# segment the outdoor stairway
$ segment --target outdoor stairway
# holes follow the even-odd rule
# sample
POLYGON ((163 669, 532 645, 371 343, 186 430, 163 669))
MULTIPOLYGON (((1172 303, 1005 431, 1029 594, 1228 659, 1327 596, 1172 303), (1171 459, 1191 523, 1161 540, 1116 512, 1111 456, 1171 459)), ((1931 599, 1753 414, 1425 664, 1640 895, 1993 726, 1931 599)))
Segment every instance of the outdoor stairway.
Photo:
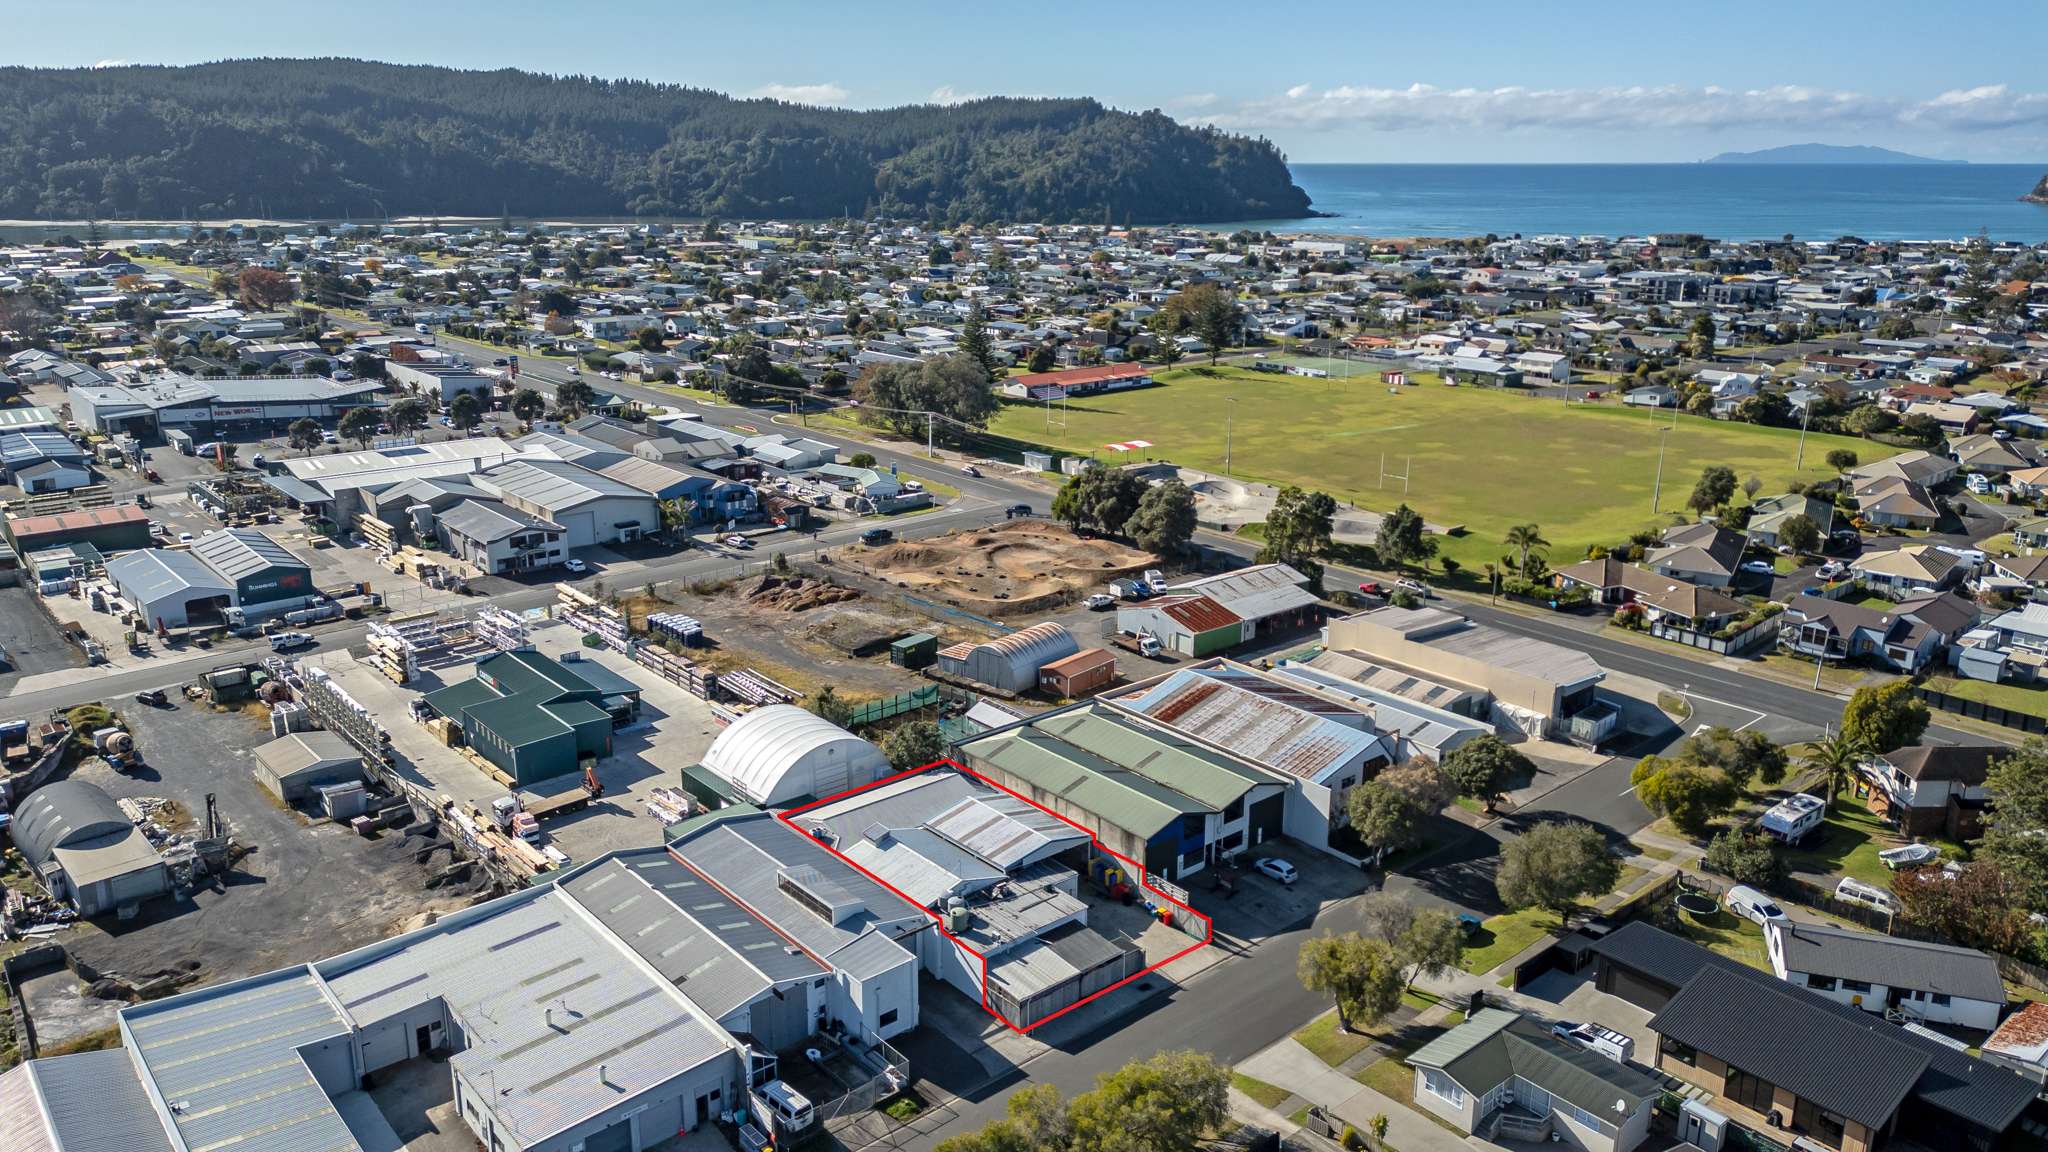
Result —
POLYGON ((1498 1109, 1487 1127, 1487 1139, 1497 1141, 1505 1140, 1527 1143, 1540 1144, 1547 1140, 1551 1132, 1551 1121, 1548 1116, 1538 1117, 1518 1108, 1510 1106, 1498 1109))

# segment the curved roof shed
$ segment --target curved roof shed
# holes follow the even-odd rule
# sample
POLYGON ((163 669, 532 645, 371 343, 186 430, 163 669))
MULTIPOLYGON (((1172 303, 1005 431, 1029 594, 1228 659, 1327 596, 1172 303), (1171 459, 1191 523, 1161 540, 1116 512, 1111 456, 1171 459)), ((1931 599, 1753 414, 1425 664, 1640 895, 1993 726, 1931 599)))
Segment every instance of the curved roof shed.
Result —
POLYGON ((11 829, 13 840, 32 867, 39 869, 53 859, 58 848, 82 845, 100 838, 132 831, 134 825, 111 796, 97 786, 78 780, 61 780, 36 789, 21 808, 11 829))
POLYGON ((957 644, 939 651, 940 669, 952 675, 968 677, 977 682, 1010 692, 1025 692, 1037 686, 1039 670, 1046 665, 1079 652, 1079 646, 1070 632, 1057 622, 1046 621, 989 641, 957 644))
POLYGON ((780 703, 756 709, 739 718, 718 736, 704 758, 705 766, 756 805, 779 806, 806 796, 823 797, 873 782, 891 771, 887 758, 874 744, 804 709, 780 703))

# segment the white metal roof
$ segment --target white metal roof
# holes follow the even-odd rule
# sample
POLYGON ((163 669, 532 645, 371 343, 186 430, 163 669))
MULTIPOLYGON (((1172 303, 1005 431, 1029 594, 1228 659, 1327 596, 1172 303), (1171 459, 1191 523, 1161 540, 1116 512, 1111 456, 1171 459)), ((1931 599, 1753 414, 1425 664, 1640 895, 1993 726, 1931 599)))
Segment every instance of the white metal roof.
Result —
POLYGON ((704 765, 758 803, 773 804, 811 791, 808 779, 795 775, 816 763, 817 758, 842 757, 849 763, 886 759, 873 744, 800 707, 779 704, 758 708, 741 717, 718 736, 704 758, 704 765))

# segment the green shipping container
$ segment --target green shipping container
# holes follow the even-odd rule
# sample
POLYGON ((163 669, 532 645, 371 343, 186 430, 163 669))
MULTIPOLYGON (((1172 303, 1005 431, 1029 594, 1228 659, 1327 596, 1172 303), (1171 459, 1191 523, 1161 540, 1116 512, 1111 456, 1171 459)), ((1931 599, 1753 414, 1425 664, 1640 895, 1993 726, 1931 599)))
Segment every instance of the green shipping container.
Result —
POLYGON ((913 670, 922 669, 935 663, 939 640, 933 635, 915 632, 892 643, 890 649, 890 659, 892 663, 913 670))

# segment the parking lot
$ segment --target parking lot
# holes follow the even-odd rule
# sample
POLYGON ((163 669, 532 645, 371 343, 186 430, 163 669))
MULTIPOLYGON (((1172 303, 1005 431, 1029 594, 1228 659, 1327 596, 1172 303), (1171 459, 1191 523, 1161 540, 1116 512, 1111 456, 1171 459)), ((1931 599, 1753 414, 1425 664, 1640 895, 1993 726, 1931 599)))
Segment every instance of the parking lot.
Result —
POLYGON ((134 776, 117 775, 95 761, 75 774, 119 797, 164 797, 176 801, 195 823, 203 820, 207 795, 212 795, 238 843, 250 849, 224 881, 197 890, 186 903, 167 898, 148 903, 136 920, 92 925, 57 937, 79 958, 96 968, 134 979, 174 969, 190 970, 198 981, 208 983, 246 976, 365 945, 399 931, 407 919, 431 907, 459 907, 467 898, 429 893, 424 884, 429 871, 449 863, 444 853, 422 867, 400 852, 393 833, 378 839, 359 838, 340 825, 308 818, 285 807, 253 780, 253 750, 270 739, 261 709, 219 715, 176 698, 174 709, 149 709, 129 701, 119 709, 135 733, 147 766, 134 776))

